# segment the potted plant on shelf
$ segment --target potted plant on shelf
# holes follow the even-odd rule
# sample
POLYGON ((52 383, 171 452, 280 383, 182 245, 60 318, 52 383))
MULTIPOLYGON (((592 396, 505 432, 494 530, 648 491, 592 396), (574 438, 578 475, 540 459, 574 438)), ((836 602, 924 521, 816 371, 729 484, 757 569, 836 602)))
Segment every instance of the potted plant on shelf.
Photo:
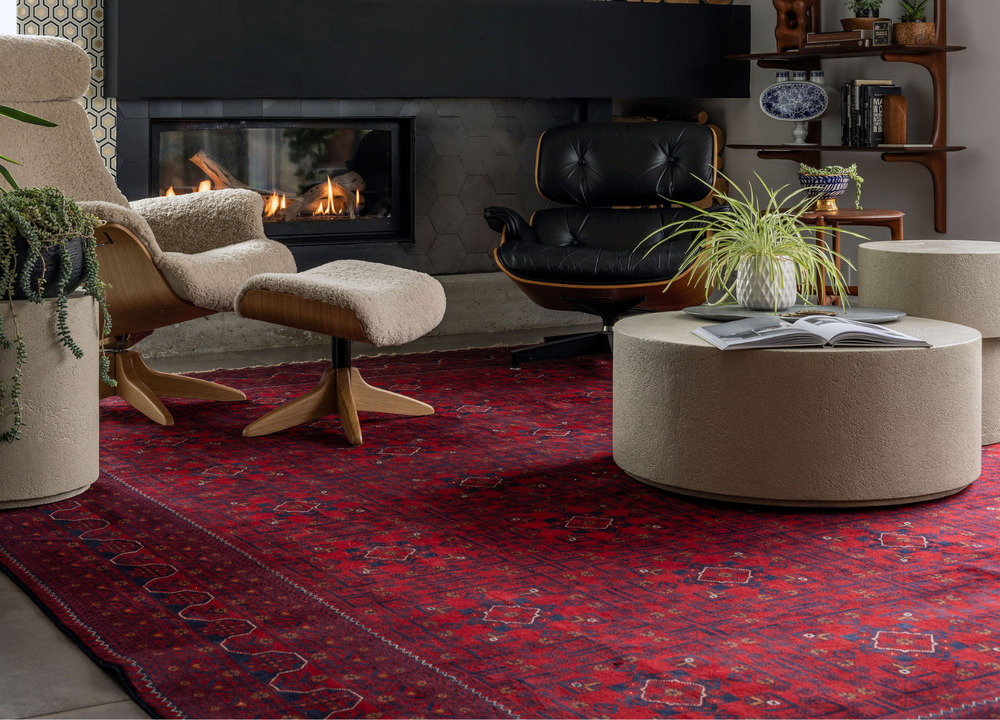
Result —
POLYGON ((926 21, 926 12, 925 8, 928 0, 899 0, 903 11, 899 23, 893 24, 894 40, 897 44, 914 45, 934 44, 936 35, 936 23, 926 21))
POLYGON ((845 192, 851 180, 855 183, 856 190, 855 209, 861 210, 861 187, 864 180, 857 172, 857 164, 846 167, 832 165, 821 168, 814 168, 801 162, 799 169, 798 176, 801 187, 815 204, 810 209, 820 211, 829 212, 837 210, 836 198, 845 192))
MULTIPOLYGON (((653 243, 652 247, 694 230, 694 240, 682 266, 692 270, 693 284, 703 284, 706 290, 719 289, 723 293, 712 305, 737 303, 748 309, 779 312, 792 306, 800 295, 807 304, 818 291, 821 277, 831 285, 835 294, 846 300, 848 292, 838 260, 854 268, 846 259, 814 240, 832 234, 831 228, 807 225, 800 218, 814 202, 800 188, 778 198, 788 185, 772 191, 758 175, 763 192, 760 196, 754 194, 752 186, 748 194, 726 178, 736 192, 729 195, 716 192, 728 208, 705 210, 684 202, 675 202, 696 212, 699 217, 670 223, 643 241, 640 250, 652 238, 662 233, 665 237, 653 243)), ((863 239, 854 232, 840 231, 863 239)))
MULTIPOLYGON (((13 377, 0 376, 0 441, 11 442, 17 440, 23 427, 21 395, 23 373, 29 360, 23 333, 26 329, 19 326, 15 301, 24 301, 40 304, 48 300, 55 303, 55 323, 52 331, 60 344, 64 346, 79 360, 84 352, 72 336, 67 323, 68 295, 82 284, 86 292, 97 301, 103 322, 103 334, 110 333, 110 320, 105 301, 105 284, 99 279, 94 229, 103 223, 99 219, 84 212, 79 205, 53 187, 0 191, 0 302, 6 303, 9 313, 0 313, 0 353, 8 354, 6 366, 13 365, 13 377)), ((101 380, 113 386, 114 382, 108 375, 109 364, 107 358, 101 357, 101 380)))
POLYGON ((858 30, 871 30, 874 22, 881 19, 879 16, 880 8, 883 0, 848 0, 847 4, 849 11, 854 12, 855 18, 845 18, 841 19, 841 23, 845 31, 858 30))

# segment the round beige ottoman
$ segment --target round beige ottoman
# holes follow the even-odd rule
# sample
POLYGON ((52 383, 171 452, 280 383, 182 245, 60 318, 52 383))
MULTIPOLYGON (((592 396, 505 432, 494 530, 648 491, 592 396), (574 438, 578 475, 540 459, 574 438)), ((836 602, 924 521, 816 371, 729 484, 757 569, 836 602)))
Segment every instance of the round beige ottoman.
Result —
POLYGON ((863 243, 859 247, 859 302, 860 306, 898 309, 911 315, 962 324, 979 330, 983 338, 982 445, 1000 442, 1000 291, 1000 243, 981 241, 939 240, 916 241, 863 243))
POLYGON ((614 461, 640 482, 699 497, 770 505, 850 507, 915 502, 949 495, 966 487, 980 475, 980 334, 969 327, 919 318, 906 318, 893 324, 893 328, 929 341, 933 348, 863 348, 720 351, 691 332, 707 322, 678 312, 627 318, 614 326, 613 435, 614 461))
MULTIPOLYGON (((0 442, 0 509, 30 506, 66 499, 82 492, 97 480, 99 472, 99 378, 98 315, 95 300, 80 293, 70 295, 68 324, 73 337, 84 351, 84 357, 78 360, 56 340, 54 327, 56 308, 54 299, 39 305, 22 300, 14 303, 18 324, 25 339, 28 358, 23 374, 21 397, 25 427, 21 429, 21 438, 11 443, 0 442)), ((0 349, 0 374, 8 388, 14 371, 14 351, 0 349)), ((9 304, 5 300, 0 306, 7 337, 14 335, 9 304)), ((10 423, 0 418, 0 426, 6 431, 10 423)))

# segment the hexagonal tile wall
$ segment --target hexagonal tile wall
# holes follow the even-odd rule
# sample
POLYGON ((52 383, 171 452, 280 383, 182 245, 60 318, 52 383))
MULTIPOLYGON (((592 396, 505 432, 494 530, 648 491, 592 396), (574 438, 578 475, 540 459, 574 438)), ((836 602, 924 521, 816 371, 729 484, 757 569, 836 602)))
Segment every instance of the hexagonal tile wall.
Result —
POLYGON ((88 113, 93 133, 103 159, 110 172, 114 174, 116 170, 116 104, 114 98, 106 98, 103 93, 105 72, 104 57, 104 0, 18 0, 17 11, 18 34, 63 37, 70 40, 88 52, 91 58, 92 68, 91 83, 81 103, 88 113))

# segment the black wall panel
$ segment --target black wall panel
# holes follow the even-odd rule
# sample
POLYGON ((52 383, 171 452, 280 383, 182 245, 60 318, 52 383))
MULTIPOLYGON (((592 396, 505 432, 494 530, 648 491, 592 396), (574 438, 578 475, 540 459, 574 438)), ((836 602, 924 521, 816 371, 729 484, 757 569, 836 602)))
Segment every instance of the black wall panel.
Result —
POLYGON ((749 6, 542 0, 168 0, 107 0, 107 95, 123 99, 162 97, 210 98, 569 97, 749 97, 749 63, 725 60, 726 55, 750 52, 750 10, 749 6))

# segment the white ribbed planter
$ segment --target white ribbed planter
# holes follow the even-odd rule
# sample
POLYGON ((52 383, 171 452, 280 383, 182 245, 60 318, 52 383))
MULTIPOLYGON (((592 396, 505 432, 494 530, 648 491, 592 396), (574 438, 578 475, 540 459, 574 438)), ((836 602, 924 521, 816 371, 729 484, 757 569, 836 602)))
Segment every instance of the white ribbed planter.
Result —
POLYGON ((755 310, 786 310, 795 304, 797 295, 796 288, 795 265, 790 259, 780 258, 778 263, 781 273, 772 278, 772 267, 770 261, 762 260, 758 271, 756 258, 747 257, 740 261, 738 267, 735 293, 737 301, 744 308, 755 310))
MULTIPOLYGON (((0 442, 0 509, 30 506, 66 499, 82 492, 98 479, 99 468, 99 359, 97 306, 93 299, 79 292, 69 296, 69 329, 85 355, 79 361, 56 340, 54 329, 56 307, 54 299, 38 304, 18 300, 14 306, 21 332, 25 338, 28 360, 23 376, 21 397, 26 427, 22 429, 21 439, 9 444, 0 442)), ((14 351, 0 350, 0 373, 8 388, 14 369, 14 351)), ((8 337, 14 333, 9 304, 5 301, 0 304, 0 311, 8 337)))

